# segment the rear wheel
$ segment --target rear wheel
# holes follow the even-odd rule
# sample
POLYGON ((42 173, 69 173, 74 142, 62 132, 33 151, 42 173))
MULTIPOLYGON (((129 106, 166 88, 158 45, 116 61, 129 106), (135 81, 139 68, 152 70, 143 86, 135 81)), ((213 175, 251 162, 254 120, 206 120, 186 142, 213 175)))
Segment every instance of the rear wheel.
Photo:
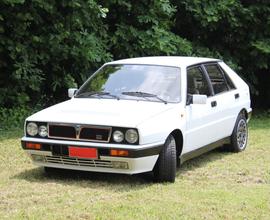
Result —
POLYGON ((247 145, 248 139, 248 127, 246 117, 243 115, 245 114, 239 114, 231 137, 231 143, 228 147, 228 151, 229 150, 233 152, 239 152, 244 151, 247 145))
POLYGON ((155 180, 161 182, 173 182, 175 181, 176 169, 176 142, 173 136, 169 135, 165 142, 165 143, 159 155, 159 157, 153 171, 155 180))

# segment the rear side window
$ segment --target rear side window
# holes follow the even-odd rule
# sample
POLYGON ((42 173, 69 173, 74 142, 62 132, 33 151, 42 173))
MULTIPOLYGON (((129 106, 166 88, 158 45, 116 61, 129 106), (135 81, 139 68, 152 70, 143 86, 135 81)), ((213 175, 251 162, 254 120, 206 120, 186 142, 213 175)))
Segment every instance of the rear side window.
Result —
POLYGON ((228 91, 228 88, 225 80, 223 74, 220 69, 216 64, 207 64, 209 65, 205 65, 205 67, 207 71, 213 87, 214 93, 217 94, 227 91, 228 91))
POLYGON ((192 67, 187 70, 187 93, 191 95, 196 94, 198 94, 210 96, 210 92, 208 84, 202 69, 200 68, 202 67, 192 67))

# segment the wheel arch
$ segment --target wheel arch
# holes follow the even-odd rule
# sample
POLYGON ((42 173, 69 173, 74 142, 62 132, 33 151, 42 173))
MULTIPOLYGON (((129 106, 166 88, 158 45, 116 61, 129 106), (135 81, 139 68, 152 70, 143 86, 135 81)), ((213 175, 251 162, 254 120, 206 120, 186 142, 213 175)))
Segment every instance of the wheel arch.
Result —
POLYGON ((176 129, 174 130, 170 133, 174 138, 176 142, 176 151, 177 161, 177 165, 180 165, 180 156, 182 152, 183 148, 183 135, 180 129, 176 129))
POLYGON ((248 111, 244 108, 242 109, 241 110, 238 115, 243 114, 247 120, 248 118, 248 111))
POLYGON ((245 123, 247 129, 247 121, 249 117, 248 112, 244 107, 239 113, 236 119, 236 120, 232 133, 230 137, 230 143, 227 145, 225 149, 229 150, 227 151, 235 152, 237 153, 242 151, 246 148, 248 139, 248 131, 246 131, 246 138, 245 142, 244 147, 239 147, 238 139, 237 128, 239 125, 240 119, 246 119, 245 123))

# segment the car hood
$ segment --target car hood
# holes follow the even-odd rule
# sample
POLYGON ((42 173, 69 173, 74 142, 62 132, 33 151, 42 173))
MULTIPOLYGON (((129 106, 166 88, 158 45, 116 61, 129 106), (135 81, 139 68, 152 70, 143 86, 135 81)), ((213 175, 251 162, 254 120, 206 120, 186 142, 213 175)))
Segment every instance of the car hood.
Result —
POLYGON ((165 104, 161 102, 151 102, 147 101, 127 100, 105 99, 87 98, 75 98, 55 105, 36 113, 26 119, 29 121, 51 122, 64 123, 86 124, 97 125, 119 126, 128 127, 135 127, 142 122, 148 119, 164 112, 177 106, 174 104, 165 104))

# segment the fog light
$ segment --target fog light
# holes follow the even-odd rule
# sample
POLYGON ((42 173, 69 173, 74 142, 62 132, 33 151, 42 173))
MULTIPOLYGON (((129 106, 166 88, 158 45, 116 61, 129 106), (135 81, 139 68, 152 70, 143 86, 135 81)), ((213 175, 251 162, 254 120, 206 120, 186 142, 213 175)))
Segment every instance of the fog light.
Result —
POLYGON ((42 162, 44 161, 43 156, 39 155, 31 155, 33 160, 35 161, 42 162))
POLYGON ((128 169, 128 163, 127 162, 117 161, 112 161, 113 168, 120 169, 128 169))

